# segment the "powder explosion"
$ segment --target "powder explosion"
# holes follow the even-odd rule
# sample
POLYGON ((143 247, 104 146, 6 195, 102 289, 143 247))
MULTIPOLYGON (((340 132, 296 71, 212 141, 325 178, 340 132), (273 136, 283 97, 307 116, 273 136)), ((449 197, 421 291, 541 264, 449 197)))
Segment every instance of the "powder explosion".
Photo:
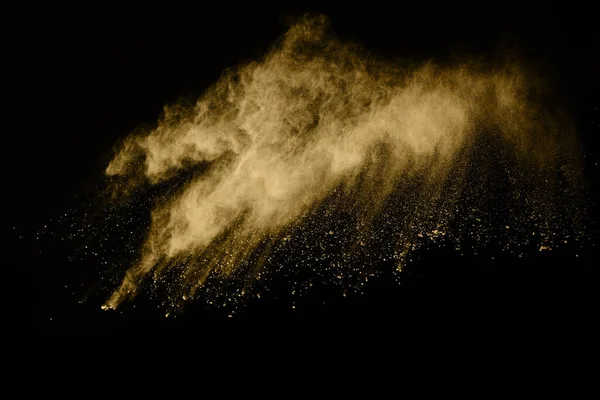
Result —
POLYGON ((155 129, 128 136, 105 171, 112 179, 111 195, 114 202, 145 187, 158 187, 165 182, 180 179, 185 183, 163 194, 153 210, 151 226, 137 262, 129 270, 103 307, 114 309, 138 293, 145 281, 168 287, 168 302, 175 309, 202 290, 224 290, 243 296, 273 267, 309 271, 317 279, 338 279, 349 285, 361 284, 375 273, 375 260, 393 260, 399 270, 410 258, 410 253, 425 242, 450 241, 458 250, 466 241, 500 241, 507 248, 515 243, 535 243, 541 249, 549 248, 557 230, 577 230, 573 203, 578 188, 576 138, 555 112, 544 110, 539 84, 520 67, 511 62, 492 68, 472 63, 441 67, 431 63, 407 69, 373 58, 352 44, 342 43, 329 32, 326 17, 305 18, 291 28, 263 59, 229 71, 197 101, 194 107, 168 106, 155 129), (315 259, 327 266, 317 271, 315 259))

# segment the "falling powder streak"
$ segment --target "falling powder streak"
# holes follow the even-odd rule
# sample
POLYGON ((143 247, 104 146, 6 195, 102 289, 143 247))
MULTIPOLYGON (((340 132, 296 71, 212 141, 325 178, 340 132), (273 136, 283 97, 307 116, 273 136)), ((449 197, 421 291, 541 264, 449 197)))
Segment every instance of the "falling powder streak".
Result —
MULTIPOLYGON (((196 167, 200 171, 178 191, 171 193, 153 209, 151 226, 139 260, 128 271, 103 308, 117 308, 123 301, 134 297, 147 277, 159 282, 168 271, 179 271, 170 301, 175 304, 190 298, 212 278, 244 277, 246 290, 259 278, 269 259, 293 233, 316 218, 313 213, 322 206, 344 211, 356 226, 341 258, 348 263, 352 257, 368 257, 369 242, 394 201, 398 222, 391 232, 396 236, 390 252, 400 267, 423 235, 434 239, 446 236, 470 182, 468 161, 477 157, 480 141, 496 137, 497 152, 512 151, 521 164, 513 166, 522 204, 527 204, 529 215, 546 224, 553 206, 553 196, 540 196, 548 187, 534 183, 534 176, 570 156, 575 146, 572 134, 559 130, 557 121, 544 113, 535 101, 536 85, 520 67, 510 63, 491 69, 470 63, 445 68, 430 63, 407 70, 366 56, 359 48, 336 40, 328 31, 328 21, 323 17, 301 19, 260 62, 251 63, 228 72, 198 100, 194 108, 167 107, 156 129, 127 137, 105 172, 114 179, 113 200, 147 185, 158 185, 196 167)), ((333 236, 337 233, 325 226, 322 231, 333 236)))

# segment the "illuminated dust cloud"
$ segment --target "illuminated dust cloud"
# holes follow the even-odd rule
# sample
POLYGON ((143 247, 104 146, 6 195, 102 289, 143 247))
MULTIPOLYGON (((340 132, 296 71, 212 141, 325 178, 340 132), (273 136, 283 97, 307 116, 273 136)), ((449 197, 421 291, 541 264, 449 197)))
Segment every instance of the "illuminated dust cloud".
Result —
POLYGON ((525 244, 546 251, 566 239, 573 240, 581 230, 578 204, 580 183, 578 144, 569 124, 545 97, 542 81, 514 60, 494 65, 471 61, 442 66, 431 62, 409 67, 377 59, 353 44, 342 43, 331 33, 325 16, 299 19, 262 59, 228 70, 192 107, 169 105, 153 130, 133 133, 120 144, 106 171, 111 183, 107 195, 115 204, 140 191, 179 179, 184 183, 159 195, 153 208, 150 227, 138 257, 102 308, 115 309, 148 286, 163 287, 167 306, 176 311, 201 293, 217 293, 230 300, 252 294, 254 285, 274 270, 288 269, 350 287, 359 287, 377 272, 378 261, 392 261, 400 271, 415 249, 423 245, 445 243, 459 250, 468 243, 479 245, 494 241, 507 251, 525 244))

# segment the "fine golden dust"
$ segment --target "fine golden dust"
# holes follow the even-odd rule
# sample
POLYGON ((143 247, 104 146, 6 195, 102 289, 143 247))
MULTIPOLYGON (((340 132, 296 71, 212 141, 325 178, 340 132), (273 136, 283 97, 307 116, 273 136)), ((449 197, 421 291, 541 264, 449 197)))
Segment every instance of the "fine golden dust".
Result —
POLYGON ((390 263, 400 271, 421 245, 450 244, 459 253, 469 243, 501 242, 507 250, 517 243, 535 245, 541 251, 550 249, 557 231, 576 237, 578 228, 572 200, 577 198, 578 176, 576 137, 558 113, 541 108, 540 83, 513 61, 491 67, 472 62, 449 66, 429 63, 409 68, 375 59, 354 45, 342 43, 331 34, 325 17, 301 19, 262 59, 226 72, 192 107, 168 106, 155 129, 127 137, 105 171, 112 181, 109 195, 115 203, 147 187, 161 188, 164 183, 180 179, 177 190, 164 190, 154 206, 150 227, 138 258, 102 308, 114 309, 140 292, 144 284, 168 286, 165 302, 170 313, 197 297, 200 290, 217 305, 236 303, 250 294, 261 297, 256 283, 281 270, 311 277, 296 289, 301 295, 318 279, 338 283, 343 291, 358 290, 376 274, 381 263, 390 263))

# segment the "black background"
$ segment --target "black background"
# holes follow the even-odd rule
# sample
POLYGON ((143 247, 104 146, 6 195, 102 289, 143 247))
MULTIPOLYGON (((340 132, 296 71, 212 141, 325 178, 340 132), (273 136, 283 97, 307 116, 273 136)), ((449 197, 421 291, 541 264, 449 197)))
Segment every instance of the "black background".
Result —
MULTIPOLYGON (((153 6, 148 4, 65 5, 28 3, 4 11, 7 44, 5 51, 5 93, 9 101, 3 163, 9 180, 5 196, 5 225, 12 239, 8 264, 31 283, 32 333, 107 333, 148 327, 166 329, 200 327, 209 320, 223 323, 360 321, 443 323, 447 328, 462 323, 535 326, 548 323, 585 330, 591 327, 597 250, 589 249, 576 260, 570 255, 533 256, 525 262, 502 258, 493 264, 483 263, 484 256, 454 260, 447 253, 431 254, 408 271, 402 286, 385 277, 370 285, 364 296, 342 298, 325 291, 315 293, 292 310, 281 287, 281 297, 252 304, 233 322, 221 313, 207 311, 198 306, 173 323, 152 307, 125 316, 102 312, 95 306, 78 304, 77 298, 59 289, 75 281, 74 272, 55 258, 36 257, 31 234, 56 213, 77 204, 76 195, 92 190, 104 168, 116 141, 141 124, 154 124, 164 105, 182 98, 195 99, 229 67, 262 55, 286 29, 287 18, 307 12, 326 13, 340 39, 359 42, 372 52, 389 58, 450 60, 454 57, 493 56, 508 48, 538 67, 542 75, 550 81, 562 106, 569 112, 575 122, 587 152, 586 169, 592 201, 597 199, 599 113, 600 101, 600 35, 591 5, 579 7, 571 3, 541 2, 455 3, 443 5, 428 2, 376 4, 287 4, 277 6, 199 2, 181 7, 172 2, 153 6), (440 264, 456 263, 457 269, 440 268, 440 264), (17 240, 14 231, 22 232, 25 238, 17 240)), ((592 219, 597 221, 597 210, 592 207, 592 219)))

